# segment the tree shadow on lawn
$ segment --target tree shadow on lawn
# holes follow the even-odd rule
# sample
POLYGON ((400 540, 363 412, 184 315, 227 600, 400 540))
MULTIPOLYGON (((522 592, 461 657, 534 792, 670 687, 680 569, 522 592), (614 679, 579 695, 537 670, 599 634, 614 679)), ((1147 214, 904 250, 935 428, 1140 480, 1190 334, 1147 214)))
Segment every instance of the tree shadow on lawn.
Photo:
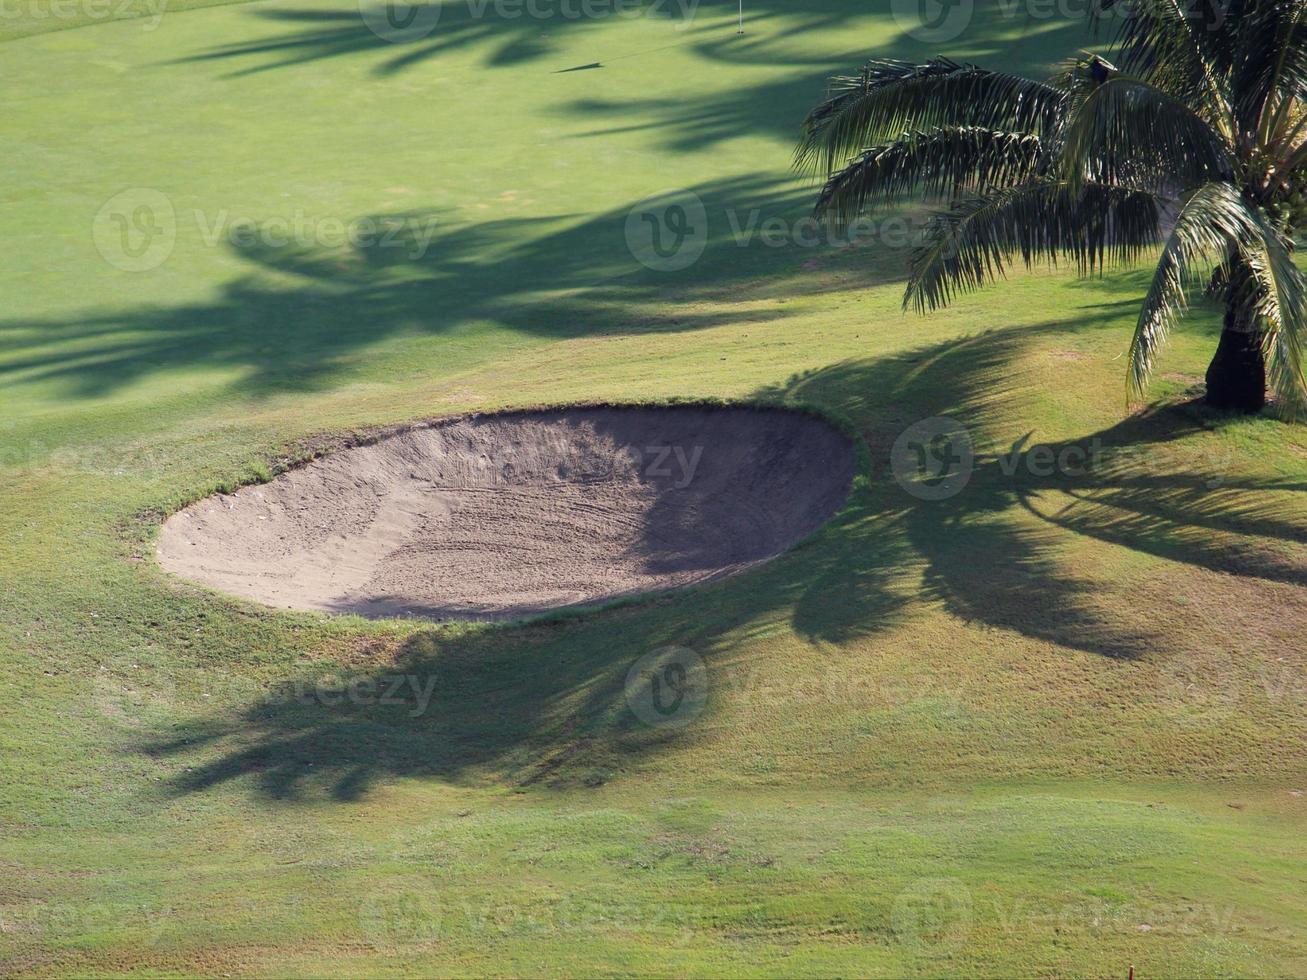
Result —
POLYGON ((811 195, 792 181, 756 175, 692 187, 704 204, 708 224, 703 254, 685 270, 659 271, 642 267, 627 244, 629 205, 579 221, 572 216, 469 221, 430 210, 363 217, 357 227, 374 231, 361 245, 334 246, 283 242, 287 230, 275 223, 227 227, 227 245, 257 270, 231 283, 213 300, 170 307, 88 314, 68 319, 0 322, 0 384, 56 379, 65 382, 70 396, 97 396, 158 371, 203 366, 244 372, 231 386, 240 393, 258 396, 339 383, 357 353, 399 334, 445 333, 464 344, 490 326, 553 339, 698 329, 743 321, 762 322, 787 315, 780 306, 744 311, 703 305, 748 303, 774 296, 794 297, 829 289, 829 281, 811 271, 813 261, 841 266, 848 274, 842 289, 890 282, 902 276, 909 241, 882 248, 879 240, 811 247, 791 238, 772 246, 759 234, 764 221, 778 217, 788 229, 809 214, 811 195))
MULTIPOLYGON (((373 70, 378 77, 396 74, 433 58, 479 45, 487 48, 483 63, 486 68, 509 67, 554 56, 566 34, 600 28, 610 21, 643 19, 665 23, 670 44, 637 50, 594 50, 596 60, 603 65, 683 45, 704 58, 745 65, 840 66, 872 57, 932 57, 941 46, 921 41, 904 31, 886 8, 879 17, 885 24, 882 42, 874 49, 850 43, 845 52, 826 57, 798 54, 790 42, 804 35, 836 30, 874 11, 856 9, 843 0, 748 0, 744 35, 735 32, 735 0, 622 0, 618 2, 564 0, 451 0, 403 5, 395 11, 383 0, 336 9, 254 9, 247 12, 260 20, 289 28, 288 34, 220 45, 202 53, 180 58, 171 63, 217 62, 266 55, 273 59, 232 73, 235 77, 363 53, 394 53, 373 70)), ((983 7, 974 11, 966 29, 945 45, 965 58, 1002 57, 1007 68, 1045 65, 1050 50, 1072 49, 1090 35, 1084 18, 1077 16, 1036 17, 1014 5, 1011 9, 983 7)))
POLYGON ((587 93, 560 107, 559 115, 569 120, 580 116, 602 124, 573 136, 586 138, 641 131, 661 132, 665 147, 676 152, 693 152, 751 133, 767 133, 780 140, 795 141, 805 114, 825 95, 831 76, 853 74, 871 57, 924 61, 942 54, 993 69, 1040 77, 1050 74, 1054 62, 1095 41, 1080 19, 1059 17, 1051 22, 1010 15, 1002 5, 977 5, 971 26, 957 40, 927 44, 897 30, 878 44, 859 43, 857 34, 848 34, 845 50, 820 57, 794 55, 793 40, 835 26, 848 17, 848 4, 838 3, 815 12, 805 4, 800 11, 783 2, 751 15, 754 23, 775 21, 774 36, 715 34, 696 41, 692 50, 708 64, 755 68, 783 66, 795 69, 790 74, 689 100, 651 95, 633 99, 587 93))
MULTIPOLYGON (((240 77, 344 56, 372 53, 392 54, 372 70, 377 77, 393 76, 425 61, 472 47, 485 46, 484 68, 503 68, 540 60, 556 52, 564 33, 598 27, 615 16, 567 16, 560 12, 566 4, 533 0, 533 9, 552 16, 531 15, 523 0, 452 0, 408 5, 365 1, 336 9, 255 9, 248 12, 259 20, 285 27, 289 32, 273 37, 221 45, 203 53, 176 59, 169 63, 221 62, 268 55, 271 60, 232 72, 227 77, 240 77)), ((692 25, 677 2, 642 0, 631 15, 666 21, 670 38, 687 39, 681 32, 692 25)), ((611 11, 613 6, 593 1, 593 8, 611 11)), ((579 1, 569 5, 580 13, 579 1)))
MULTIPOLYGON (((1082 16, 1036 17, 1022 5, 977 5, 960 36, 947 42, 923 42, 902 29, 886 7, 878 17, 885 23, 873 45, 848 32, 842 50, 821 56, 799 52, 794 42, 808 35, 837 30, 854 17, 868 14, 841 0, 748 0, 746 33, 738 36, 731 23, 737 8, 735 1, 646 0, 634 15, 666 22, 666 36, 645 48, 612 50, 613 34, 594 34, 603 41, 581 57, 585 64, 548 64, 554 75, 583 67, 598 71, 573 73, 566 94, 585 86, 585 94, 557 108, 559 116, 619 119, 620 123, 578 135, 593 136, 640 130, 665 130, 669 149, 688 151, 751 133, 767 132, 786 140, 795 137, 804 114, 821 96, 831 75, 854 71, 871 56, 924 60, 941 53, 1004 70, 1042 75, 1049 72, 1054 61, 1094 42, 1082 16), (601 95, 610 76, 674 46, 683 47, 715 69, 723 65, 796 69, 788 76, 692 98, 608 98, 601 95)), ((515 67, 555 58, 563 39, 618 18, 616 4, 595 0, 596 16, 565 16, 566 0, 534 0, 537 16, 512 1, 502 9, 492 0, 446 0, 432 26, 419 7, 403 12, 417 17, 411 33, 386 28, 388 5, 379 0, 360 9, 250 10, 251 15, 289 28, 281 35, 225 45, 177 61, 224 63, 252 58, 260 60, 227 76, 237 77, 352 55, 389 54, 372 69, 378 77, 391 77, 437 57, 468 48, 485 47, 485 69, 515 67)))
MULTIPOLYGON (((97 397, 155 372, 199 366, 238 370, 232 392, 263 397, 287 390, 316 390, 346 380, 360 351, 403 333, 447 333, 465 344, 485 327, 501 327, 553 339, 695 328, 783 317, 783 310, 719 311, 689 308, 709 301, 729 302, 823 291, 829 281, 803 268, 817 261, 844 264, 843 289, 888 282, 902 275, 907 248, 771 248, 752 234, 746 248, 736 246, 734 221, 746 225, 754 211, 793 223, 809 215, 814 192, 785 176, 758 174, 693 186, 708 208, 710 241, 702 259, 676 274, 644 270, 632 257, 625 242, 626 208, 582 219, 574 215, 470 221, 455 213, 430 211, 360 216, 382 227, 401 226, 385 248, 330 248, 234 243, 232 249, 256 268, 225 285, 213 301, 130 310, 90 310, 74 318, 0 322, 0 384, 53 380, 64 382, 68 396, 97 397), (422 241, 431 221, 438 223, 432 240, 422 241)), ((853 67, 870 54, 926 57, 931 51, 904 35, 875 51, 855 50, 820 63, 788 55, 777 44, 746 35, 740 45, 717 37, 702 41, 704 58, 748 64, 797 64, 808 73, 672 104, 650 99, 618 104, 592 98, 557 110, 565 116, 603 117, 622 109, 646 117, 635 126, 665 128, 674 145, 684 150, 768 128, 789 139, 831 72, 853 67)), ((387 44, 352 10, 259 12, 297 22, 327 22, 289 38, 213 51, 202 57, 222 59, 267 48, 300 62, 387 44)), ((1004 47, 1005 39, 1025 28, 1007 15, 981 12, 964 37, 969 52, 1001 54, 1006 67, 1037 64, 1082 29, 1073 18, 1039 24, 1038 42, 1015 52, 1004 47)), ((785 37, 838 24, 849 15, 843 1, 758 0, 750 16, 783 25, 785 37)), ((540 25, 530 18, 478 22, 457 4, 442 16, 435 46, 487 40, 490 28, 520 32, 540 25)))
POLYGON ((1070 449, 1081 463, 1046 473, 1029 443, 990 451, 1024 382, 1013 370, 1017 358, 1039 339, 1095 325, 1089 321, 993 332, 888 358, 840 363, 759 393, 763 401, 819 403, 852 419, 871 450, 871 472, 858 477, 845 510, 805 544, 738 578, 617 608, 515 627, 420 628, 385 662, 353 676, 371 697, 324 705, 306 676, 235 719, 196 720, 141 748, 152 756, 185 759, 192 769, 169 786, 182 795, 248 775, 263 794, 284 800, 322 791, 338 799, 355 799, 376 781, 401 776, 558 787, 605 781, 650 753, 684 747, 730 723, 729 701, 756 694, 760 677, 770 698, 785 702, 784 667, 749 658, 750 639, 788 625, 811 644, 837 644, 882 633, 925 604, 940 603, 956 616, 1075 650, 1118 659, 1172 655, 1181 611, 1139 615, 1134 584, 1079 566, 1068 550, 1086 538, 1257 582, 1307 584, 1307 529, 1300 483, 1238 478, 1189 447, 1212 423, 1192 405, 1152 410, 1085 437, 1048 445, 1054 457, 1070 449), (692 649, 708 663, 708 699, 703 717, 683 730, 650 727, 636 718, 624 698, 626 674, 636 659, 667 644, 692 649), (907 491, 891 474, 890 447, 907 424, 946 415, 967 428, 978 449, 970 481, 954 496, 930 502, 907 491), (431 704, 418 713, 416 697, 386 706, 374 694, 408 676, 431 686, 431 704))

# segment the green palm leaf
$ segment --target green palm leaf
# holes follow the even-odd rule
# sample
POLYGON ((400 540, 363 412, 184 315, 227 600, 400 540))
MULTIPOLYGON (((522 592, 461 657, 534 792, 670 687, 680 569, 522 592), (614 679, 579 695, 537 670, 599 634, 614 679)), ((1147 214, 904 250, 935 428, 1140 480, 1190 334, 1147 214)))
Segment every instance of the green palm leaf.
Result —
POLYGON ((1159 190, 1177 185, 1188 186, 1231 178, 1235 169, 1234 152, 1219 133, 1180 100, 1139 79, 1116 75, 1095 88, 1075 108, 1066 130, 1063 169, 1071 180, 1082 179, 1133 186, 1147 186, 1159 190))
POLYGON ((1264 325, 1263 345, 1267 360, 1268 381, 1282 413, 1288 418, 1297 419, 1307 416, 1307 380, 1304 376, 1304 348, 1307 344, 1307 283, 1280 235, 1259 212, 1253 211, 1256 234, 1244 251, 1249 263, 1261 286, 1257 311, 1264 325))
POLYGON ((816 213, 846 225, 869 206, 916 192, 931 196, 956 196, 976 194, 989 187, 1000 187, 1025 182, 1038 172, 1046 158, 1043 142, 1038 136, 987 130, 976 127, 945 127, 908 134, 892 143, 867 150, 829 179, 817 201, 816 213))
POLYGON ((1226 183, 1211 183, 1200 186, 1185 199, 1161 255, 1139 317, 1129 352, 1129 386, 1132 394, 1142 396, 1155 365, 1157 356, 1171 329, 1188 309, 1187 290, 1202 287, 1210 279, 1213 268, 1220 265, 1240 241, 1248 238, 1249 224, 1237 189, 1226 183))
POLYGON ((1122 21, 1119 42, 1123 70, 1144 79, 1188 105, 1196 107, 1200 115, 1228 133, 1231 114, 1228 71, 1234 57, 1231 37, 1227 29, 1228 12, 1208 0, 1129 0, 1124 4, 1105 3, 1104 8, 1125 8, 1129 15, 1122 21))
POLYGON ((1090 184, 1077 188, 1063 180, 1044 178, 968 200, 936 216, 923 243, 912 255, 904 305, 923 311, 946 305, 958 293, 971 291, 1005 274, 1010 257, 1019 254, 1027 267, 1041 260, 1055 265, 1061 258, 1073 261, 1082 274, 1101 268, 1109 261, 1130 261, 1161 241, 1161 208, 1155 196, 1141 191, 1090 184))
POLYGON ((868 63, 861 75, 833 79, 829 97, 810 112, 803 125, 803 135, 796 152, 796 166, 829 172, 859 152, 909 131, 951 126, 971 126, 1004 131, 1042 133, 1055 127, 1066 93, 1048 84, 959 64, 944 58, 921 64, 877 60, 868 63))
POLYGON ((1072 260, 1083 275, 1111 261, 1135 259, 1162 243, 1161 220, 1175 206, 1176 220, 1163 248, 1131 342, 1128 387, 1141 394, 1169 332, 1188 309, 1188 290, 1197 287, 1225 304, 1224 334, 1208 374, 1208 401, 1218 408, 1254 412, 1264 404, 1267 378, 1285 415, 1307 415, 1304 350, 1307 345, 1307 281, 1292 260, 1292 235, 1307 219, 1307 0, 1090 0, 1091 18, 1122 17, 1109 57, 1085 52, 1049 81, 1037 82, 939 58, 924 64, 872 60, 856 77, 837 80, 829 98, 810 113, 796 154, 799 164, 824 167, 829 176, 816 202, 817 213, 846 224, 871 206, 913 193, 950 199, 912 255, 904 304, 928 311, 1005 274, 1009 263, 1072 260))

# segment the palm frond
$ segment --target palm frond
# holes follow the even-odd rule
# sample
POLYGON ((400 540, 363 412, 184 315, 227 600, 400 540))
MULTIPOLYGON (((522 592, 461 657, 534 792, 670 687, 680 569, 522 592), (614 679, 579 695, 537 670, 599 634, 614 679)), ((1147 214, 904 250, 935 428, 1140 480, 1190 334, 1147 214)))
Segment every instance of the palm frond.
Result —
POLYGON ((809 115, 795 159, 802 166, 823 168, 828 176, 816 212, 844 224, 873 205, 915 192, 954 201, 930 224, 923 244, 913 252, 904 305, 931 310, 1006 273, 1009 263, 1072 260, 1081 274, 1137 257, 1165 242, 1131 342, 1129 388, 1142 394, 1169 331, 1185 313, 1192 288, 1225 301, 1228 331, 1247 331, 1262 341, 1270 383, 1285 414, 1307 416, 1307 277, 1293 262, 1288 234, 1307 221, 1303 198, 1307 169, 1307 0, 1088 0, 1091 21, 1119 20, 1110 58, 1084 52, 1045 83, 941 59, 921 64, 872 60, 858 76, 835 80, 828 98, 809 115), (1177 217, 1166 237, 1159 226, 1174 207, 1177 217))
POLYGON ((804 121, 802 137, 796 152, 796 167, 828 173, 861 151, 894 138, 903 132, 947 126, 974 126, 994 130, 1040 134, 1057 125, 1065 94, 1050 84, 938 58, 923 64, 886 60, 871 60, 859 75, 832 79, 827 99, 812 110, 804 121))
POLYGON ((1220 287, 1229 302, 1247 304, 1246 316, 1261 331, 1271 387, 1284 414, 1299 418, 1307 408, 1307 386, 1303 372, 1303 349, 1307 342, 1307 283, 1280 236, 1257 208, 1246 201, 1236 186, 1219 181, 1198 188, 1186 199, 1162 254, 1140 314, 1129 355, 1129 384, 1132 394, 1142 395, 1168 332, 1187 310, 1187 290, 1200 287, 1214 269, 1227 270, 1220 287), (1230 263, 1238 263, 1251 278, 1251 289, 1237 291, 1228 278, 1230 263))
POLYGON ((937 215, 928 230, 925 241, 912 255, 904 306, 914 305, 919 311, 932 310, 949 303, 956 294, 971 291, 1004 275, 1012 256, 1019 255, 1028 267, 1040 259, 1055 265, 1061 258, 1073 261, 1081 275, 1103 268, 1108 261, 1130 261, 1161 241, 1161 207, 1156 197, 1146 192, 1091 183, 1075 187, 1067 181, 1049 177, 966 200, 937 215))
POLYGON ((1304 375, 1304 348, 1307 344, 1307 281, 1294 262, 1286 243, 1260 212, 1252 211, 1256 235, 1242 251, 1260 284, 1257 312, 1264 325, 1263 342, 1267 365, 1268 382, 1281 414, 1291 419, 1299 419, 1307 415, 1307 379, 1304 375))
POLYGON ((1018 185, 1036 175, 1047 158, 1042 140, 1036 135, 988 130, 977 127, 942 127, 926 132, 912 132, 889 144, 866 150, 826 182, 817 202, 815 212, 844 224, 859 216, 865 208, 915 192, 952 198, 980 193, 984 188, 1018 185))
POLYGON ((1231 21, 1230 0, 1126 0, 1120 3, 1101 0, 1104 10, 1122 17, 1116 43, 1123 71, 1146 80, 1186 104, 1196 107, 1205 119, 1230 134, 1231 109, 1227 75, 1234 58, 1235 39, 1231 21))
POLYGON ((1158 354, 1171 330, 1188 309, 1187 291, 1213 281, 1214 270, 1219 269, 1237 241, 1247 236, 1246 212, 1237 189, 1226 183, 1209 183, 1196 188, 1184 201, 1160 258, 1139 316, 1129 352, 1128 383, 1131 395, 1142 396, 1154 368, 1158 354))
POLYGON ((1279 157, 1292 150, 1299 130, 1293 117, 1307 95, 1307 0, 1295 0, 1272 31, 1267 31, 1263 43, 1268 46, 1258 52, 1259 74, 1245 81, 1244 86, 1251 92, 1264 92, 1266 102, 1262 105, 1258 136, 1260 145, 1271 147, 1271 152, 1279 157))
POLYGON ((1176 186, 1192 186, 1230 178, 1236 169, 1234 152, 1223 136, 1178 99, 1142 80, 1118 75, 1107 80, 1076 104, 1066 129, 1062 166, 1070 180, 1092 180, 1115 184, 1143 186, 1158 190, 1176 186))
POLYGON ((1238 15, 1237 52, 1232 66, 1230 88, 1242 132, 1257 139, 1263 145, 1269 143, 1284 114, 1307 84, 1307 26, 1304 21, 1307 10, 1307 0, 1263 0, 1244 4, 1238 15))

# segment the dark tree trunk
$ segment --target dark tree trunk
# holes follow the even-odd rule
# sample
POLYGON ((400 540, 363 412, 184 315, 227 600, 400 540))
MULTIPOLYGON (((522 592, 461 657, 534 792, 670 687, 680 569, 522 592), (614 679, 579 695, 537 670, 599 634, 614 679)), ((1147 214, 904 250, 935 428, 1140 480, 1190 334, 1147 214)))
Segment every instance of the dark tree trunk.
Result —
POLYGON ((1207 403, 1215 408, 1251 414, 1261 411, 1265 403, 1266 370, 1260 335, 1249 311, 1248 290, 1253 289, 1252 280, 1246 269, 1234 269, 1231 274, 1223 329, 1216 353, 1206 372, 1207 403))

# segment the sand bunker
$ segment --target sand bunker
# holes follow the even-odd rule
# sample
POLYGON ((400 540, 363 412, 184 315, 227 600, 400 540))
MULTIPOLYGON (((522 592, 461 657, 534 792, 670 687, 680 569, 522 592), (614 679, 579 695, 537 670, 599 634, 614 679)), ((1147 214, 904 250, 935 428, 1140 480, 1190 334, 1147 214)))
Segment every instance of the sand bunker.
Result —
POLYGON ((850 441, 818 418, 779 410, 679 408, 582 409, 472 417, 439 422, 328 455, 261 485, 205 499, 175 514, 163 525, 157 549, 163 567, 211 587, 276 606, 387 616, 482 619, 515 617, 715 579, 772 557, 831 517, 847 496, 854 468, 850 441))

